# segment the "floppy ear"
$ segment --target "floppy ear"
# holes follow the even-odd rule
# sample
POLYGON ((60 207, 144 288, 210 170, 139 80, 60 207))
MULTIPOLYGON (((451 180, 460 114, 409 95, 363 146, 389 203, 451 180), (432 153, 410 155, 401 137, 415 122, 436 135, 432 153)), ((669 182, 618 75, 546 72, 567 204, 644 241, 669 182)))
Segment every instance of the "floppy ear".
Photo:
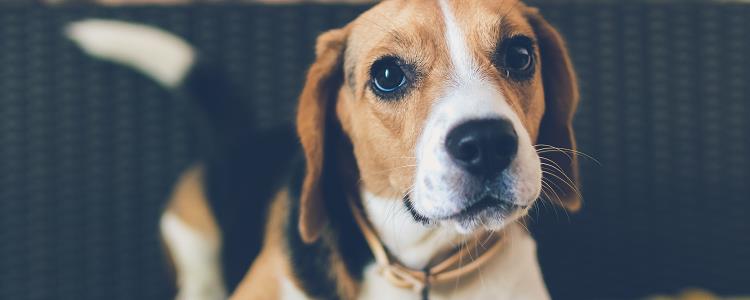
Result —
POLYGON ((541 59, 541 66, 545 99, 545 113, 542 120, 537 143, 542 147, 549 147, 549 151, 540 151, 543 162, 556 166, 559 170, 547 170, 553 174, 545 174, 545 179, 556 192, 562 205, 569 211, 576 211, 580 209, 581 203, 581 196, 579 192, 578 167, 578 162, 576 154, 576 143, 572 123, 579 99, 579 92, 574 70, 562 37, 535 9, 528 9, 526 15, 537 36, 541 59))
POLYGON ((348 30, 345 28, 328 31, 319 36, 316 45, 316 60, 308 71, 306 82, 300 97, 297 115, 297 131, 302 144, 306 161, 306 169, 300 199, 299 229, 302 240, 309 244, 316 241, 325 223, 325 212, 323 200, 322 178, 325 155, 324 147, 327 123, 332 116, 328 115, 332 110, 336 95, 342 81, 342 55, 348 30))

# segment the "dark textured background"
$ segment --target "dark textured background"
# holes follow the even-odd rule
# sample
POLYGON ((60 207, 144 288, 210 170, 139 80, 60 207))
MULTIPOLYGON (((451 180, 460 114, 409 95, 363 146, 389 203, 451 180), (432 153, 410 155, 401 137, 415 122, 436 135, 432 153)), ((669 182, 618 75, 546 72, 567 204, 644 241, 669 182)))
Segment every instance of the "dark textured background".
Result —
MULTIPOLYGON (((85 57, 60 35, 62 24, 85 17, 107 17, 159 25, 187 38, 208 58, 227 69, 232 80, 241 85, 256 109, 258 126, 269 128, 290 122, 305 69, 311 60, 314 37, 322 30, 343 24, 364 8, 339 6, 295 6, 281 7, 241 6, 107 9, 90 7, 41 8, 16 6, 0 8, 0 299, 167 299, 173 291, 158 242, 157 220, 173 180, 194 156, 194 140, 184 99, 170 94, 134 72, 85 57)), ((697 4, 541 4, 542 11, 566 36, 581 80, 582 104, 576 123, 581 150, 600 161, 583 160, 585 206, 582 213, 570 216, 559 210, 543 209, 533 214, 540 258, 551 293, 558 299, 629 299, 657 292, 673 292, 688 286, 701 286, 723 294, 750 294, 750 161, 750 107, 747 84, 750 80, 750 6, 697 4)))

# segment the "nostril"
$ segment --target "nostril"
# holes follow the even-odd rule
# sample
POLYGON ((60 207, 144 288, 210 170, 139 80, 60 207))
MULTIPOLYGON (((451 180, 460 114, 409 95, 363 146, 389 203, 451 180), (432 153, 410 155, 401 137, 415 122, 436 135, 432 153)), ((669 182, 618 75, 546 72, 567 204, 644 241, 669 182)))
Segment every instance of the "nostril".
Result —
POLYGON ((463 139, 458 142, 457 149, 455 154, 455 158, 462 161, 469 162, 479 159, 481 152, 480 148, 476 140, 472 139, 463 139))

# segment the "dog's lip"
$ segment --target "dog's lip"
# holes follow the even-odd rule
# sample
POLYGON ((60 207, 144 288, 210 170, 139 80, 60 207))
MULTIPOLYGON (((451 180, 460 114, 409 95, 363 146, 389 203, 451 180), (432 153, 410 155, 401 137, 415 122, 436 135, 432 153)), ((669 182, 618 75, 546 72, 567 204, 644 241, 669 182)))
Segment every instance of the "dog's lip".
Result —
POLYGON ((412 216, 414 220, 418 222, 426 225, 430 224, 431 220, 427 217, 418 213, 414 207, 413 206, 411 198, 411 195, 407 193, 403 198, 404 204, 407 210, 412 216))
POLYGON ((406 194, 403 198, 403 200, 407 210, 416 221, 425 224, 429 224, 433 221, 440 220, 453 220, 471 218, 488 209, 499 206, 499 208, 505 211, 511 211, 519 209, 525 209, 529 206, 520 205, 497 198, 498 197, 483 195, 480 200, 475 202, 459 211, 458 213, 444 217, 440 217, 432 219, 418 213, 411 203, 411 194, 406 194))
POLYGON ((498 208, 504 211, 512 211, 518 209, 522 209, 526 207, 521 205, 516 204, 499 198, 494 196, 484 195, 477 201, 465 207, 459 212, 449 216, 441 219, 463 219, 467 217, 473 217, 486 210, 494 208, 498 208))

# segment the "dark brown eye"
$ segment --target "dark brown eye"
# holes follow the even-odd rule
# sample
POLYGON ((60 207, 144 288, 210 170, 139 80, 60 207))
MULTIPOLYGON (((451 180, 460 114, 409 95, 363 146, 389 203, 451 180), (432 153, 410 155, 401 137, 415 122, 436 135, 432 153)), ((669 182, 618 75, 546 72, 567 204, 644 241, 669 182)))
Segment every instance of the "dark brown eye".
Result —
POLYGON ((533 60, 531 50, 525 47, 521 46, 514 46, 510 48, 506 54, 505 59, 505 66, 510 69, 516 71, 523 71, 527 70, 532 66, 533 60))
POLYGON ((397 97, 402 94, 404 87, 408 84, 405 72, 399 62, 398 58, 392 57, 385 57, 376 61, 372 66, 370 72, 372 90, 379 96, 386 99, 392 99, 397 97))
POLYGON ((502 69, 503 73, 518 81, 530 79, 534 73, 535 65, 535 58, 533 44, 530 38, 523 36, 517 36, 505 40, 499 49, 495 59, 496 64, 502 69))

